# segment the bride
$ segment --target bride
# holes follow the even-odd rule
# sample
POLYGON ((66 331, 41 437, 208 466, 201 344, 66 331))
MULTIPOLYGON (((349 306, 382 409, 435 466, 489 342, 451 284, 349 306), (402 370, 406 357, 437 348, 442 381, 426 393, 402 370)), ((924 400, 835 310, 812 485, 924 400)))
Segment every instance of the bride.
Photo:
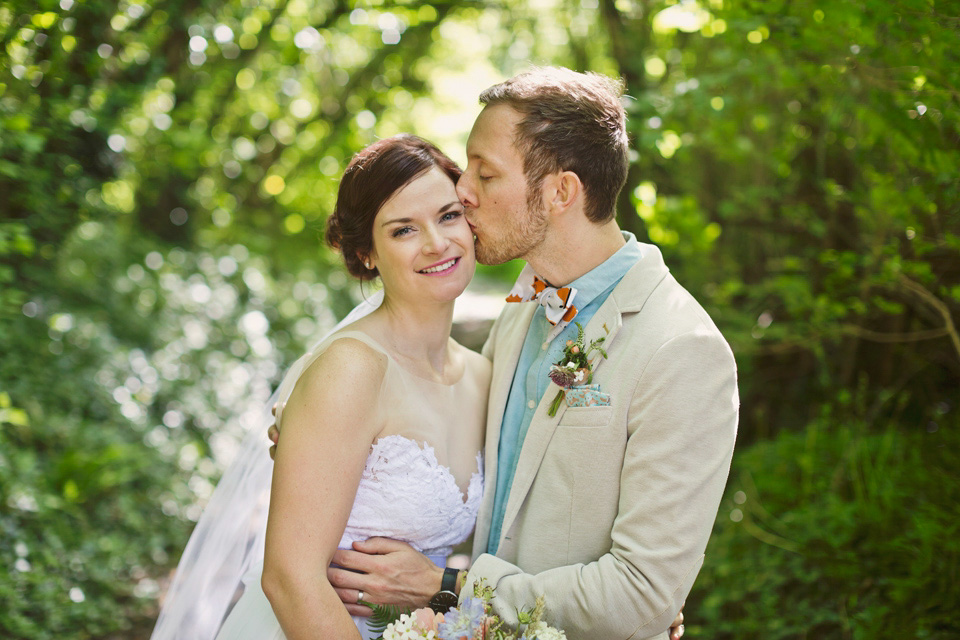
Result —
MULTIPOLYGON (((334 553, 368 537, 383 536, 408 542, 434 560, 440 575, 447 555, 472 532, 482 492, 482 451, 490 362, 450 338, 454 301, 470 282, 475 266, 473 238, 454 187, 461 170, 433 145, 412 135, 399 135, 373 144, 353 157, 341 180, 336 207, 328 222, 327 242, 341 251, 348 270, 362 280, 382 278, 382 304, 364 304, 292 367, 278 391, 276 421, 285 434, 276 452, 265 537, 254 507, 254 470, 228 471, 187 546, 152 639, 266 639, 370 638, 364 618, 352 618, 340 600, 365 601, 363 593, 338 594, 325 577, 334 553), (241 572, 243 593, 230 609, 241 572)), ((238 466, 257 467, 267 454, 256 446, 238 466)))

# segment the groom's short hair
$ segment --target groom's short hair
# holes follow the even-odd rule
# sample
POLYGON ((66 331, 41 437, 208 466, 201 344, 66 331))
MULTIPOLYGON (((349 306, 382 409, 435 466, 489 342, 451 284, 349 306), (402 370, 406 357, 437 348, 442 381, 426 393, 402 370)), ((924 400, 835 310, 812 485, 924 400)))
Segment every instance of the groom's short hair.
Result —
POLYGON ((523 115, 517 126, 516 143, 521 152, 528 185, 528 198, 535 194, 548 174, 560 171, 571 171, 577 174, 584 187, 586 199, 585 213, 592 222, 604 222, 614 217, 617 197, 626 180, 628 165, 628 143, 625 112, 620 101, 623 91, 622 83, 600 74, 575 72, 566 68, 542 67, 521 74, 481 92, 480 103, 486 106, 505 104, 523 115))

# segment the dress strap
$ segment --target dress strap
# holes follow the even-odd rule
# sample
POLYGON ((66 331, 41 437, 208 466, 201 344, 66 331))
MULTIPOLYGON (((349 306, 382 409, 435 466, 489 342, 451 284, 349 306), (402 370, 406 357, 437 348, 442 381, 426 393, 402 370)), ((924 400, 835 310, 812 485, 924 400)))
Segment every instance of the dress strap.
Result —
POLYGON ((352 338, 364 343, 377 351, 389 357, 389 354, 383 346, 368 334, 359 330, 344 330, 336 333, 332 335, 324 342, 323 347, 325 348, 335 341, 342 338, 352 338))

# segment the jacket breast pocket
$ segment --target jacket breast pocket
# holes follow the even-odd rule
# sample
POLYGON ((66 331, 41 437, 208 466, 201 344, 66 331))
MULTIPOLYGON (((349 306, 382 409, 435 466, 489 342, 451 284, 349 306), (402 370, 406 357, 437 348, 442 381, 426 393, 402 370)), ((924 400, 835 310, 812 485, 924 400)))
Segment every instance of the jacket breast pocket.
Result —
POLYGON ((588 428, 595 427, 604 427, 608 425, 613 415, 613 406, 593 406, 591 407, 568 407, 561 416, 557 426, 564 427, 588 428))

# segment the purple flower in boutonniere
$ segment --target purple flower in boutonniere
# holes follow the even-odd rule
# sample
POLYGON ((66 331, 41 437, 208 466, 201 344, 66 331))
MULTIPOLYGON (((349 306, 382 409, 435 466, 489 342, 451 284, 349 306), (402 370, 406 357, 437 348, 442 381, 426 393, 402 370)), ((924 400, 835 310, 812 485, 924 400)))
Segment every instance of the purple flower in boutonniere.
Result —
POLYGON ((548 375, 551 380, 560 387, 567 388, 573 385, 582 383, 588 373, 586 369, 577 369, 575 363, 569 363, 563 366, 557 364, 551 365, 548 375))
POLYGON ((567 340, 562 357, 551 366, 548 375, 552 381, 561 388, 548 409, 548 416, 555 415, 567 389, 575 385, 583 385, 590 384, 593 374, 589 356, 594 351, 598 351, 604 359, 608 356, 601 345, 605 340, 605 336, 592 340, 589 345, 584 345, 584 329, 580 323, 575 323, 578 329, 578 335, 576 340, 567 340))

